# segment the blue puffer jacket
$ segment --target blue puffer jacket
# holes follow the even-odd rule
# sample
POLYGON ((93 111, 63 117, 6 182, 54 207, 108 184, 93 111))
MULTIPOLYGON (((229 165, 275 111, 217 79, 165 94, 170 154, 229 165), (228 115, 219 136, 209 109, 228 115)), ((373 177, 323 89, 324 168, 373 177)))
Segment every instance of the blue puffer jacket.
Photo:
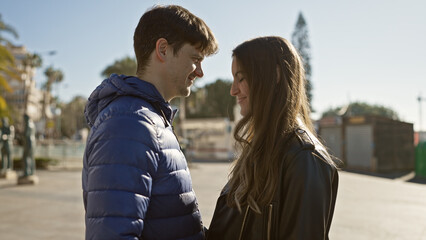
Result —
POLYGON ((134 77, 113 75, 108 79, 104 80, 91 95, 85 109, 86 118, 91 128, 85 152, 82 176, 84 205, 86 212, 86 239, 203 239, 204 235, 201 218, 186 161, 173 132, 171 124, 174 114, 171 107, 162 97, 153 85, 134 77))

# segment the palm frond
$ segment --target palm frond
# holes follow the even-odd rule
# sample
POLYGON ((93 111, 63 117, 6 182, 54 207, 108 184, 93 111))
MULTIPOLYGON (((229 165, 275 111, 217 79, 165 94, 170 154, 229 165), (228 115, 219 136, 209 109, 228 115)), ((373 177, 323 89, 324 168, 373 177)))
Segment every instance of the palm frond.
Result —
POLYGON ((2 74, 7 76, 12 79, 19 80, 17 81, 22 81, 21 73, 22 73, 21 71, 17 69, 10 66, 1 66, 0 64, 0 74, 2 74))
POLYGON ((4 22, 3 22, 1 14, 0 15, 0 31, 8 32, 9 33, 13 35, 15 39, 16 38, 19 38, 19 36, 17 32, 12 26, 7 24, 4 22))
POLYGON ((0 90, 1 88, 7 91, 8 92, 13 92, 13 90, 9 85, 5 77, 1 75, 0 76, 0 90))
POLYGON ((4 63, 8 63, 13 64, 15 60, 13 55, 5 46, 1 45, 0 46, 0 64, 4 63))
POLYGON ((7 110, 8 108, 7 104, 4 98, 0 96, 0 111, 2 112, 7 110))

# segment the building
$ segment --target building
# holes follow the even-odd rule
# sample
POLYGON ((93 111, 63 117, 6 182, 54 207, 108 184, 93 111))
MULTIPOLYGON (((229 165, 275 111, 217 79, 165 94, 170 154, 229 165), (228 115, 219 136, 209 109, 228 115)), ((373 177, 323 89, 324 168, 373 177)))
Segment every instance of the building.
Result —
POLYGON ((13 111, 16 119, 13 119, 18 130, 22 128, 22 117, 26 112, 30 117, 36 124, 37 132, 43 132, 46 124, 46 119, 49 119, 53 117, 50 107, 47 107, 46 101, 48 93, 36 88, 36 83, 34 77, 36 72, 36 68, 26 63, 27 58, 30 53, 26 50, 25 46, 8 46, 9 50, 14 56, 17 69, 21 71, 21 80, 13 79, 8 79, 8 83, 14 92, 7 92, 5 91, 2 93, 7 103, 13 111))
POLYGON ((205 118, 203 119, 186 119, 181 124, 182 134, 180 142, 184 145, 186 155, 189 160, 195 159, 200 160, 232 160, 234 157, 234 142, 232 134, 234 123, 229 121, 227 118, 205 118))
POLYGON ((413 124, 399 121, 388 118, 376 116, 362 116, 342 117, 328 117, 324 118, 319 121, 319 134, 332 154, 344 162, 344 169, 363 170, 371 172, 398 172, 402 171, 413 170, 415 166, 414 145, 414 137, 413 124))

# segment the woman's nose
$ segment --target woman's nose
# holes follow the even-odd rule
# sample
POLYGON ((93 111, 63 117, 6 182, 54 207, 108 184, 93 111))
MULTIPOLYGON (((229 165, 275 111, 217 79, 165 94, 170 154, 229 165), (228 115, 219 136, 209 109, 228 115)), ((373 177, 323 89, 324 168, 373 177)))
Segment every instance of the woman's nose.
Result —
POLYGON ((238 93, 238 86, 237 88, 236 84, 234 80, 231 86, 230 93, 231 96, 236 96, 238 93))

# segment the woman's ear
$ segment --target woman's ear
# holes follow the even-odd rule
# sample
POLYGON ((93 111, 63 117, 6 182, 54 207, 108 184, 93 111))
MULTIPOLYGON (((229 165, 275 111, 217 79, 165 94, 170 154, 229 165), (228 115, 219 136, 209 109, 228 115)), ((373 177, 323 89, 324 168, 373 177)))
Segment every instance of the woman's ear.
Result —
POLYGON ((166 39, 162 38, 159 38, 156 43, 155 54, 157 58, 160 62, 165 62, 169 45, 166 39))

